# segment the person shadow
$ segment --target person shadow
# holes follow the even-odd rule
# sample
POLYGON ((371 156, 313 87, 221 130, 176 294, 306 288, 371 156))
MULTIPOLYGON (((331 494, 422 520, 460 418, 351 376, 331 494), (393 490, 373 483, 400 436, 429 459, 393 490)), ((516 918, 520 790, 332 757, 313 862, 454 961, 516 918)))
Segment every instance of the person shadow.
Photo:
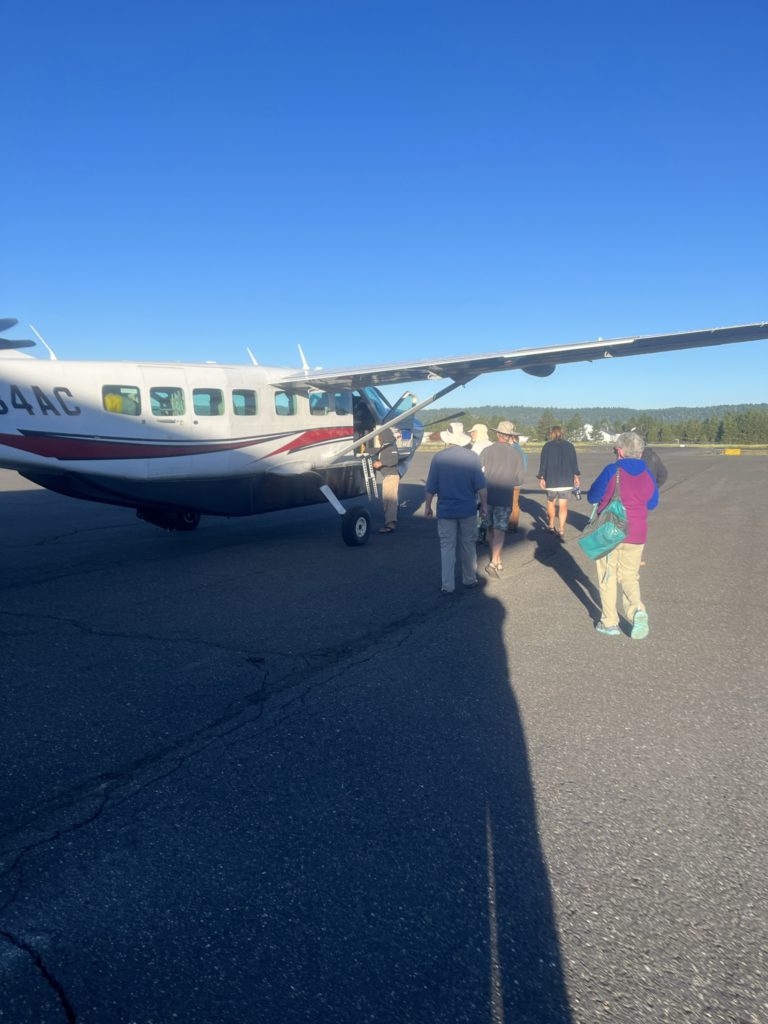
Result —
POLYGON ((520 506, 531 518, 531 524, 526 538, 535 544, 534 559, 555 572, 566 586, 584 607, 593 623, 599 622, 601 615, 601 607, 598 586, 587 574, 571 552, 568 546, 577 544, 578 536, 590 521, 590 515, 573 509, 569 501, 565 541, 549 532, 546 507, 542 500, 537 501, 528 496, 524 498, 521 493, 520 506))
MULTIPOLYGON (((241 922, 249 934, 262 934, 265 919, 275 924, 250 950, 250 959, 239 981, 248 989, 252 1018, 291 1022, 440 1024, 456 1021, 527 1024, 572 1024, 550 882, 539 829, 527 744, 505 640, 506 610, 483 584, 446 596, 439 593, 439 558, 433 522, 415 520, 422 543, 410 553, 414 580, 423 569, 430 583, 406 616, 389 625, 379 616, 363 669, 321 695, 316 712, 293 726, 301 743, 283 734, 248 771, 247 807, 217 808, 208 827, 222 834, 234 820, 247 822, 259 879, 258 890, 225 893, 225 903, 254 918, 241 922)), ((401 590, 402 578, 382 579, 377 607, 388 608, 391 588, 401 590)))
MULTIPOLYGON (((327 574, 306 573, 301 610, 285 610, 297 620, 289 648, 278 645, 266 606, 276 598, 269 584, 254 589, 246 606, 239 590, 225 611, 246 616, 252 650, 266 651, 268 680, 258 692, 265 708, 209 744, 179 770, 177 752, 170 750, 174 786, 136 808, 116 806, 77 833, 86 850, 55 848, 55 886, 72 871, 89 896, 76 904, 45 898, 49 864, 24 874, 28 897, 5 909, 4 929, 26 935, 33 899, 41 900, 52 959, 83 947, 86 937, 99 934, 99 983, 80 976, 73 981, 95 1020, 111 1020, 117 999, 125 997, 127 975, 143 982, 131 988, 130 1019, 168 1019, 182 1007, 185 1019, 240 1024, 245 1020, 324 1024, 447 1024, 460 1021, 505 1024, 573 1024, 552 889, 545 857, 504 605, 483 584, 445 596, 439 592, 439 550, 434 522, 416 517, 405 575, 360 569, 330 586, 327 574), (318 651, 299 629, 302 614, 322 614, 325 646, 318 651), (104 918, 120 878, 120 914, 114 926, 104 918)), ((25 995, 30 1008, 44 996, 36 988, 25 995)))

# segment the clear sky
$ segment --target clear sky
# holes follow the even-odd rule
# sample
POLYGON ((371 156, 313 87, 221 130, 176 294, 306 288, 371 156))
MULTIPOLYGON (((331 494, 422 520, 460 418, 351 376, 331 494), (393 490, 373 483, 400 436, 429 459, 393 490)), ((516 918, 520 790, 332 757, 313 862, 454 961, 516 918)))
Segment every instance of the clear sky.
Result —
MULTIPOLYGON (((294 365, 300 343, 312 365, 347 366, 768 320, 767 6, 764 1, 544 0, 250 0, 4 0, 0 103, 3 250, 0 259, 0 313, 35 325, 61 358, 247 361, 246 345, 263 364, 294 365)), ((768 401, 768 342, 758 343, 559 369, 545 382, 517 373, 486 377, 448 399, 449 403, 655 406, 768 401)))

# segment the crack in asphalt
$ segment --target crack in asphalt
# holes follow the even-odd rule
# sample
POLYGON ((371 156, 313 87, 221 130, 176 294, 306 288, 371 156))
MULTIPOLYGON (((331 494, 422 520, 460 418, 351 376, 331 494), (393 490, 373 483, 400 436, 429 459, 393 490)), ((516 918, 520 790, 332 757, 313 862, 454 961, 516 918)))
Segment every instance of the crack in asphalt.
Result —
MULTIPOLYGON (((301 692, 283 704, 283 709, 342 675, 351 667, 371 661, 382 646, 397 647, 407 641, 415 622, 435 613, 428 608, 421 616, 408 615, 392 622, 384 636, 378 631, 335 645, 300 654, 273 650, 258 655, 206 641, 188 641, 246 654, 246 659, 262 676, 254 690, 231 701, 216 718, 200 727, 113 770, 99 773, 68 789, 29 808, 15 821, 6 820, 6 826, 0 834, 1 854, 25 852, 56 839, 66 833, 86 826, 99 817, 108 804, 116 806, 176 771, 189 759, 261 718, 268 703, 301 687, 301 692), (71 812, 85 804, 91 805, 95 799, 99 802, 97 808, 60 827, 51 822, 62 813, 71 812), (128 787, 131 791, 118 801, 112 796, 128 787), (272 665, 284 666, 290 662, 290 669, 276 672, 272 665), (21 846, 13 841, 30 836, 21 846), (313 684, 312 677, 320 677, 313 684)), ((0 871, 0 879, 18 864, 18 856, 13 865, 0 871)), ((152 637, 167 643, 169 638, 152 637)))
MULTIPOLYGON (((115 809, 176 773, 190 760, 212 746, 230 738, 262 717, 267 702, 281 694, 289 694, 303 681, 300 691, 290 696, 275 719, 275 725, 279 725, 298 710, 310 694, 345 674, 349 668, 375 660, 380 653, 375 644, 361 652, 359 641, 321 649, 295 658, 300 665, 268 687, 269 671, 265 669, 262 684, 258 689, 235 702, 219 718, 172 746, 165 747, 131 763, 119 771, 101 774, 54 800, 38 805, 33 814, 6 836, 18 835, 21 830, 35 825, 37 818, 48 817, 60 809, 71 812, 86 800, 98 799, 97 806, 79 819, 41 835, 16 850, 14 861, 0 873, 0 879, 14 875, 13 889, 0 910, 4 913, 14 904, 24 887, 22 861, 36 848, 54 843, 66 834, 81 830, 96 821, 109 809, 115 809), (320 677, 315 684, 307 681, 306 672, 320 677), (144 769, 150 769, 149 775, 139 782, 138 777, 144 769), (150 768, 164 766, 165 770, 152 772, 150 768)), ((69 1024, 76 1024, 77 1015, 64 987, 47 965, 41 953, 33 946, 5 928, 0 928, 0 937, 27 955, 56 997, 69 1024)), ((401 647, 410 638, 412 631, 404 626, 414 624, 411 616, 391 625, 397 629, 396 635, 390 635, 378 645, 401 647)), ((249 657, 250 662, 262 667, 266 657, 249 657)), ((228 742, 224 748, 232 747, 235 742, 228 742)))
MULTIPOLYGON (((200 727, 117 768, 96 775, 32 807, 0 833, 1 854, 6 858, 0 876, 10 888, 0 911, 5 916, 25 890, 24 861, 34 851, 58 842, 63 836, 83 830, 101 818, 107 811, 116 809, 169 778, 211 747, 223 743, 223 749, 259 738, 242 733, 264 718, 269 710, 269 728, 275 728, 300 711, 310 696, 342 677, 351 669, 378 660, 383 649, 397 649, 408 643, 416 628, 448 610, 441 599, 419 613, 403 615, 382 627, 340 643, 300 653, 272 650, 256 652, 196 638, 158 636, 146 633, 142 638, 165 643, 190 643, 244 655, 245 660, 260 677, 256 688, 230 702, 218 716, 200 727)), ((0 928, 0 938, 27 956, 57 1000, 68 1024, 76 1024, 77 1014, 72 1001, 38 949, 6 925, 0 928)), ((94 629, 62 616, 46 616, 51 622, 66 623, 91 635, 137 639, 136 634, 94 629)), ((23 619, 20 613, 5 612, 23 619)))
MULTIPOLYGON (((194 645, 248 656, 252 653, 252 648, 217 642, 194 636, 186 636, 182 634, 155 634, 147 632, 112 630, 94 627, 75 618, 50 614, 36 614, 37 622, 44 623, 64 624, 89 636, 114 639, 123 639, 131 641, 148 641, 166 644, 173 643, 194 645)), ((4 610, 3 615, 9 618, 28 620, 29 614, 4 610)), ((0 634, 15 637, 26 635, 35 635, 39 630, 32 633, 0 633, 0 634)))
POLYGON ((0 936, 13 946, 28 956, 47 984, 53 991, 63 1011, 68 1024, 76 1024, 77 1016, 73 1006, 63 986, 53 974, 46 964, 39 952, 33 947, 5 929, 0 929, 0 936))

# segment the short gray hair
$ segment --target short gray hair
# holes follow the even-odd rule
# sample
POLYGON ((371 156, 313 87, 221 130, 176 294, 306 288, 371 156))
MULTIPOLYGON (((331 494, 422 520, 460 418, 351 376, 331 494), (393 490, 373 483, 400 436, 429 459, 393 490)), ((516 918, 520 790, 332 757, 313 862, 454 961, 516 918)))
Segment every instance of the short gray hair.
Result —
POLYGON ((640 458, 645 448, 645 441, 641 435, 634 431, 629 431, 620 434, 615 443, 615 447, 622 450, 625 456, 632 458, 640 458))

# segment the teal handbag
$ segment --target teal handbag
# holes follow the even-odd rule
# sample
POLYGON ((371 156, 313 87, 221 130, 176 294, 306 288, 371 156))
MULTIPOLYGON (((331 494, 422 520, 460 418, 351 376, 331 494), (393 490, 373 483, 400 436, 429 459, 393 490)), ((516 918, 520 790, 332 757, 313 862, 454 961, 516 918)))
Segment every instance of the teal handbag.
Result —
POLYGON ((593 505, 592 513, 588 524, 578 543, 588 558, 597 559, 605 556, 625 540, 628 530, 626 509, 621 500, 620 491, 620 469, 616 470, 615 489, 613 498, 598 516, 596 514, 597 504, 593 505))

